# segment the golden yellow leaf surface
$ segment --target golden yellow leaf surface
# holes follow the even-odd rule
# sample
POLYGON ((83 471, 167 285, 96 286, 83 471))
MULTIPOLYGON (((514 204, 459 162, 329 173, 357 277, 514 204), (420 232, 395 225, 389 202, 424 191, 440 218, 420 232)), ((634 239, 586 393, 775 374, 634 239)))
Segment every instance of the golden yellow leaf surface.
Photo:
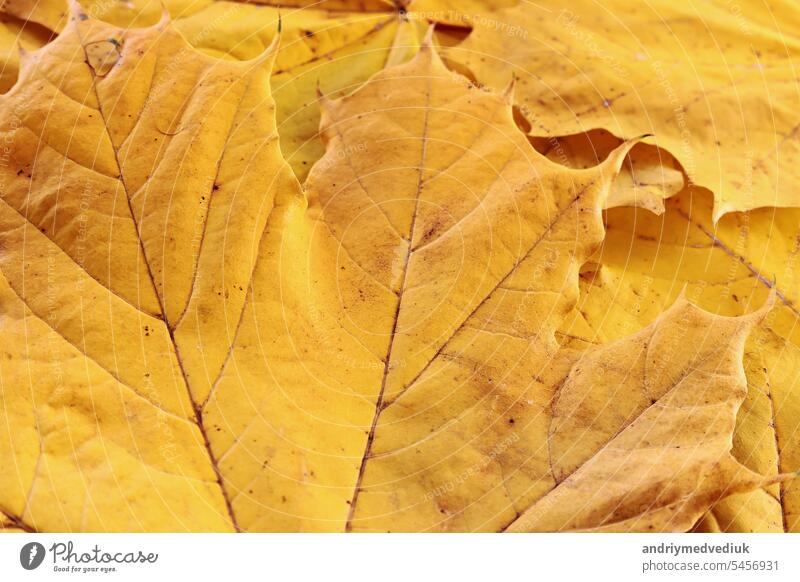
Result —
POLYGON ((308 3, 311 8, 290 10, 265 5, 214 2, 179 21, 177 27, 193 45, 208 53, 225 58, 246 59, 255 58, 273 41, 280 17, 282 28, 280 47, 271 79, 272 91, 276 104, 282 151, 299 179, 304 181, 311 167, 325 152, 319 133, 320 112, 318 92, 323 91, 332 97, 352 92, 372 75, 388 65, 402 62, 414 53, 418 44, 416 23, 400 17, 396 9, 389 4, 376 2, 369 11, 353 12, 334 8, 357 9, 358 3, 329 6, 325 3, 308 3))
MULTIPOLYGON (((647 209, 656 214, 661 214, 664 210, 664 200, 682 190, 685 185, 685 177, 681 167, 671 154, 646 143, 639 143, 634 146, 626 159, 619 177, 613 183, 605 204, 606 208, 626 206, 635 206, 647 209)), ((588 168, 596 165, 622 142, 605 130, 594 130, 586 133, 546 138, 530 136, 529 139, 536 149, 557 163, 576 168, 588 168)))
MULTIPOLYGON (((666 214, 658 218, 647 212, 620 208, 608 211, 607 234, 601 250, 591 260, 581 283, 582 297, 561 333, 576 346, 613 341, 654 320, 686 285, 689 298, 720 315, 737 316, 759 306, 773 287, 777 292, 777 304, 750 337, 745 347, 744 365, 750 390, 738 415, 733 452, 736 458, 751 469, 768 476, 800 469, 800 450, 797 445, 800 422, 797 379, 800 375, 800 342, 797 307, 797 261, 800 214, 794 209, 763 209, 746 213, 733 213, 713 225, 711 194, 698 189, 687 189, 668 202, 666 214)), ((716 505, 700 526, 731 531, 799 531, 798 508, 800 490, 793 481, 761 491, 733 496, 716 505)))
POLYGON ((333 11, 368 12, 383 12, 397 8, 404 0, 251 0, 255 4, 265 6, 296 8, 313 8, 333 11))
MULTIPOLYGON (((290 4, 262 2, 248 3, 206 0, 167 0, 164 5, 175 20, 175 25, 189 43, 204 52, 222 58, 244 60, 256 58, 271 44, 281 23, 280 47, 270 81, 277 109, 282 150, 299 179, 305 180, 312 165, 325 153, 319 134, 319 110, 318 89, 332 96, 349 93, 386 65, 401 62, 411 56, 418 46, 417 29, 420 22, 402 18, 396 6, 377 0, 367 11, 363 2, 299 2, 296 9, 290 4)), ((152 25, 159 20, 163 8, 160 0, 140 0, 110 4, 103 0, 83 0, 82 5, 89 15, 122 27, 152 25)), ((35 10, 8 5, 6 9, 12 13, 41 23, 53 30, 60 30, 66 18, 65 0, 40 0, 35 10)))
MULTIPOLYGON (((383 0, 370 2, 354 1, 243 2, 211 0, 137 0, 110 3, 105 0, 82 0, 81 4, 89 15, 121 27, 149 26, 158 21, 164 8, 168 9, 180 31, 193 46, 218 57, 247 60, 261 54, 274 39, 280 18, 282 25, 281 41, 271 82, 278 113, 278 123, 282 149, 299 180, 305 180, 311 167, 325 152, 319 134, 319 112, 318 89, 333 97, 349 93, 385 66, 399 63, 411 57, 417 49, 419 29, 428 21, 447 22, 466 27, 474 25, 479 16, 490 10, 513 5, 514 1, 476 2, 458 6, 438 0, 418 1, 404 6, 383 0)), ((59 32, 67 20, 66 0, 39 0, 34 4, 6 0, 0 11, 59 32)), ((9 67, 6 84, 9 88, 16 79, 16 53, 10 41, 0 37, 0 46, 9 45, 9 67)))
POLYGON ((13 86, 17 79, 19 68, 19 56, 20 50, 32 51, 39 48, 48 42, 52 36, 49 31, 32 23, 23 21, 6 14, 0 12, 0 93, 5 93, 13 86))
POLYGON ((0 512, 0 533, 22 533, 27 530, 19 525, 15 520, 8 516, 0 512))
MULTIPOLYGON (((501 95, 481 90, 445 67, 428 39, 413 61, 384 69, 348 97, 323 100, 321 132, 327 148, 302 190, 280 151, 270 81, 276 47, 248 62, 220 59, 197 52, 166 18, 150 28, 117 29, 73 7, 72 19, 56 40, 23 60, 19 82, 0 100, 0 130, 14 153, 0 168, 0 315, 3 431, 0 435, 0 502, 5 526, 40 531, 494 531, 504 529, 606 528, 610 514, 601 507, 583 514, 548 514, 546 522, 529 522, 529 508, 600 483, 610 450, 597 451, 600 435, 623 429, 619 439, 643 465, 658 459, 631 418, 602 418, 595 439, 562 451, 563 438, 605 396, 598 392, 575 412, 558 407, 593 387, 580 370, 580 352, 563 348, 556 335, 578 300, 580 268, 604 240, 602 212, 633 142, 622 143, 601 164, 585 169, 566 168, 535 150, 514 122, 511 86, 501 95)), ((711 352, 687 382, 708 374, 708 395, 726 415, 700 417, 686 436, 665 425, 664 454, 671 454, 669 436, 693 438, 704 447, 675 483, 653 478, 644 510, 641 478, 621 482, 615 513, 635 529, 685 530, 704 509, 728 494, 773 482, 725 461, 738 399, 742 396, 741 345, 757 315, 723 320, 681 303, 649 330, 607 349, 630 356, 648 332, 663 338, 686 369, 698 353, 711 352), (703 330, 715 324, 734 339, 710 345, 703 330), (686 330, 672 320, 684 311, 701 322, 686 330), (702 460, 717 460, 719 471, 702 470, 702 460)), ((684 386, 668 374, 649 385, 657 402, 628 401, 646 422, 663 405, 683 411, 684 386)))
MULTIPOLYGON (((176 19, 184 18, 202 13, 218 4, 223 4, 230 11, 246 10, 249 4, 255 11, 259 7, 257 2, 245 0, 245 2, 206 0, 79 0, 80 5, 87 15, 110 23, 120 27, 135 27, 150 26, 158 22, 163 11, 167 10, 176 19)), ((0 0, 0 11, 25 21, 35 23, 58 33, 68 24, 70 16, 69 4, 73 0, 0 0)), ((210 34, 222 23, 209 20, 206 34, 210 34)))
MULTIPOLYGON (((746 338, 765 310, 728 319, 679 301, 644 330, 596 349, 575 349, 592 327, 577 317, 580 269, 604 242, 603 209, 631 203, 656 211, 684 182, 677 164, 655 147, 601 137, 604 161, 593 164, 581 135, 543 144, 519 131, 512 106, 513 86, 495 95, 445 68, 429 38, 411 62, 397 35, 414 33, 396 22, 392 36, 374 50, 381 56, 355 76, 389 65, 342 99, 321 98, 321 129, 326 150, 301 188, 279 147, 280 105, 272 98, 282 74, 294 80, 318 55, 263 47, 275 34, 272 8, 258 8, 270 24, 242 54, 223 38, 218 57, 198 52, 184 36, 189 29, 213 53, 216 41, 200 27, 226 3, 209 4, 175 24, 166 16, 149 28, 116 28, 73 6, 71 19, 55 41, 22 59, 20 79, 0 100, 0 132, 13 151, 0 167, 0 382, 5 429, 0 435, 0 527, 33 531, 433 531, 689 530, 711 506, 717 526, 740 500, 789 491, 782 465, 753 466, 740 456, 751 441, 731 442, 735 418, 747 391, 741 360, 746 338), (560 156, 578 160, 567 168, 560 156)), ((345 46, 369 31, 354 16, 354 37, 318 34, 325 47, 345 46)), ((230 39, 248 39, 248 18, 226 31, 230 39)), ((307 13, 292 31, 318 17, 307 13)), ((313 46, 302 33, 299 48, 313 46)))
POLYGON ((686 531, 713 503, 732 493, 751 490, 767 484, 770 480, 745 468, 731 455, 731 438, 737 414, 748 390, 741 362, 746 340, 753 325, 763 318, 765 311, 736 318, 725 318, 703 311, 681 298, 641 332, 607 345, 595 347, 583 354, 555 395, 547 441, 556 488, 537 501, 512 524, 508 531, 686 531))
MULTIPOLYGON (((412 55, 418 45, 416 26, 401 18, 391 5, 375 2, 374 11, 354 12, 333 9, 349 7, 347 3, 330 7, 325 3, 309 3, 310 8, 293 10, 258 4, 245 4, 229 2, 206 2, 207 6, 192 13, 173 11, 180 19, 176 26, 193 45, 207 53, 222 57, 243 60, 255 58, 273 41, 280 20, 282 27, 280 46, 271 80, 272 92, 277 105, 277 116, 282 151, 300 180, 305 180, 311 167, 325 152, 319 134, 320 116, 318 90, 334 96, 351 92, 386 65, 404 60, 412 55)), ((359 3, 351 3, 350 9, 357 10, 359 3)))
MULTIPOLYGON (((333 97, 349 93, 385 66, 399 63, 411 57, 418 48, 418 35, 428 20, 468 27, 474 25, 490 10, 513 5, 516 1, 474 2, 458 5, 438 0, 395 3, 384 0, 364 0, 273 2, 266 0, 249 2, 206 0, 136 0, 109 3, 105 0, 80 0, 88 15, 122 27, 149 26, 158 21, 164 8, 168 9, 180 31, 193 46, 218 57, 246 60, 259 56, 274 39, 280 18, 282 25, 281 41, 271 82, 278 113, 278 123, 282 149, 299 180, 305 180, 311 167, 325 152, 319 134, 319 112, 318 89, 333 97)), ((35 4, 6 0, 0 10, 58 32, 67 20, 66 0, 38 0, 35 4)), ((16 68, 9 69, 8 87, 14 83, 16 68)))
POLYGON ((52 31, 60 30, 66 17, 66 0, 44 0, 40 2, 30 2, 23 0, 0 0, 0 12, 6 15, 11 16, 24 22, 31 22, 47 28, 52 31))
POLYGON ((400 0, 411 18, 471 29, 482 25, 487 26, 495 22, 489 14, 494 11, 515 6, 520 3, 520 0, 400 0))
MULTIPOLYGON (((763 209, 724 217, 716 226, 712 221, 712 202, 710 192, 698 188, 683 190, 669 205, 669 212, 661 219, 643 213, 619 208, 609 213, 606 238, 601 251, 588 262, 582 282, 583 297, 561 336, 585 345, 619 339, 653 320, 672 301, 685 284, 694 300, 722 315, 739 315, 764 301, 769 289, 776 287, 780 301, 747 344, 744 361, 750 389, 739 416, 734 441, 734 455, 751 468, 765 474, 796 470, 800 463, 796 447, 799 425, 795 419, 798 408, 796 380, 798 374, 797 349, 796 270, 800 217, 795 209, 763 209)), ((783 487, 725 499, 697 526, 705 529, 735 531, 797 531, 797 485, 788 482, 783 487)), ((550 140, 546 143, 560 152, 552 158, 568 166, 589 167, 600 162, 622 142, 605 133, 593 133, 550 140)))
POLYGON ((234 529, 196 409, 206 388, 208 369, 221 364, 243 305, 261 233, 275 197, 291 174, 279 152, 268 82, 273 52, 256 61, 238 64, 200 55, 165 23, 150 29, 117 30, 79 13, 55 41, 23 62, 20 81, 3 99, 0 127, 13 152, 2 168, 2 200, 3 386, 18 388, 4 394, 4 411, 16 430, 3 435, 2 507, 34 527, 49 530, 220 530, 234 529))
POLYGON ((798 85, 796 72, 800 24, 793 2, 751 3, 746 10, 725 1, 700 3, 663 1, 634 6, 626 2, 597 3, 592 0, 541 5, 528 2, 492 14, 494 26, 476 26, 465 42, 447 52, 449 58, 469 68, 480 82, 501 88, 513 73, 519 77, 517 102, 538 137, 555 137, 602 128, 624 138, 652 132, 658 144, 676 157, 693 183, 715 192, 715 220, 728 212, 768 206, 785 207, 800 206, 798 163, 800 151, 797 133, 800 121, 797 107, 798 85))

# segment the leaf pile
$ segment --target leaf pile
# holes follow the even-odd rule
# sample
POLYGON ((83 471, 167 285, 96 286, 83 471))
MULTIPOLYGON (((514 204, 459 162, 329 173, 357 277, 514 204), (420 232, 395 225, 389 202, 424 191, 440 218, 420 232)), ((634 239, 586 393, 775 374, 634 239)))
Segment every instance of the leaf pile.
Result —
POLYGON ((659 2, 660 25, 643 9, 624 9, 626 24, 588 3, 561 13, 507 0, 456 3, 441 1, 214 2, 209 0, 82 2, 4 0, 1 4, 0 204, 0 528, 16 531, 799 531, 800 487, 791 477, 800 467, 800 340, 796 302, 800 224, 794 185, 797 151, 791 38, 782 44, 765 19, 743 23, 717 6, 710 37, 677 5, 659 2), (734 43, 747 23, 763 51, 754 57, 734 43), (674 59, 679 42, 689 43, 691 57, 674 59), (656 58, 665 81, 652 78, 656 58))

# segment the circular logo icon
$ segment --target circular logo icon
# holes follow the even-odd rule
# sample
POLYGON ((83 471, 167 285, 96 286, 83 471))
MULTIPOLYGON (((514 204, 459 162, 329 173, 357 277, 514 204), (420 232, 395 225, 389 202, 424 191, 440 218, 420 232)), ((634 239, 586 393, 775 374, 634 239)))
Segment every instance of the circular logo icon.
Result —
POLYGON ((20 562, 23 568, 27 570, 33 570, 40 566, 44 559, 46 554, 44 546, 37 542, 30 542, 23 546, 20 552, 20 562))

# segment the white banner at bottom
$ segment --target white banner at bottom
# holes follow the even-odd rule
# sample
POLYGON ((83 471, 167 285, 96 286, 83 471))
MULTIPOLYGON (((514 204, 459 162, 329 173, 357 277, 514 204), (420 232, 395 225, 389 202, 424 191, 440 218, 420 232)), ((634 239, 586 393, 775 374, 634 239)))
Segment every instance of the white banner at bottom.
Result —
POLYGON ((751 535, 559 534, 405 534, 377 535, 270 534, 9 534, 0 536, 0 581, 77 580, 138 581, 149 579, 202 580, 319 580, 332 581, 377 580, 381 582, 431 580, 569 580, 584 576, 594 580, 703 580, 707 581, 800 580, 800 536, 756 534, 751 535))

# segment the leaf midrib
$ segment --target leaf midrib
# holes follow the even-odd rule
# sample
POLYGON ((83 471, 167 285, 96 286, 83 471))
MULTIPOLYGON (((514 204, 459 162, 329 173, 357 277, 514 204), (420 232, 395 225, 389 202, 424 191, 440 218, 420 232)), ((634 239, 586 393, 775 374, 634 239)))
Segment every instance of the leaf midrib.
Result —
POLYGON ((428 138, 428 127, 432 86, 432 80, 429 76, 426 81, 425 102, 421 140, 422 140, 414 207, 407 243, 407 249, 394 317, 385 359, 380 389, 376 403, 372 421, 356 481, 344 530, 350 532, 367 462, 370 456, 376 430, 383 407, 385 392, 391 365, 394 342, 397 334, 397 328, 405 291, 409 264, 414 251, 413 246, 415 230, 421 194, 424 184, 423 178, 427 154, 428 138))
MULTIPOLYGON (((408 243, 409 247, 404 265, 402 282, 400 287, 393 325, 386 357, 384 361, 384 368, 380 390, 364 453, 359 467, 359 471, 345 526, 345 531, 351 531, 353 521, 367 463, 371 456, 371 451, 380 416, 384 408, 384 394, 390 368, 392 349, 402 306, 402 299, 410 260, 415 250, 412 246, 419 198, 425 183, 423 179, 425 155, 425 145, 427 141, 427 116, 430 110, 430 87, 426 95, 426 115, 423 134, 423 147, 422 158, 419 169, 419 178, 415 201, 415 209, 412 219, 408 243)), ((495 291, 515 272, 518 267, 538 246, 552 229, 561 219, 566 211, 574 206, 596 182, 592 181, 577 192, 567 205, 557 213, 553 220, 546 227, 543 233, 514 264, 509 271, 487 295, 461 322, 422 369, 403 389, 395 399, 395 401, 418 380, 442 352, 450 342, 495 291)))
POLYGON ((97 86, 98 77, 93 69, 89 64, 88 56, 85 52, 85 45, 83 36, 78 28, 82 48, 86 57, 84 63, 92 79, 92 86, 97 104, 97 108, 112 151, 119 175, 119 181, 123 188, 131 219, 136 232, 137 238, 153 291, 158 301, 161 312, 161 320, 166 329, 175 353, 175 358, 182 376, 183 382, 194 411, 194 421, 203 439, 203 443, 227 510, 228 516, 235 531, 241 532, 232 505, 231 499, 224 485, 224 481, 205 428, 202 413, 202 408, 194 399, 179 348, 174 336, 174 331, 169 324, 165 304, 158 291, 153 273, 141 235, 140 228, 131 201, 130 192, 126 182, 119 156, 108 127, 108 123, 97 86))

